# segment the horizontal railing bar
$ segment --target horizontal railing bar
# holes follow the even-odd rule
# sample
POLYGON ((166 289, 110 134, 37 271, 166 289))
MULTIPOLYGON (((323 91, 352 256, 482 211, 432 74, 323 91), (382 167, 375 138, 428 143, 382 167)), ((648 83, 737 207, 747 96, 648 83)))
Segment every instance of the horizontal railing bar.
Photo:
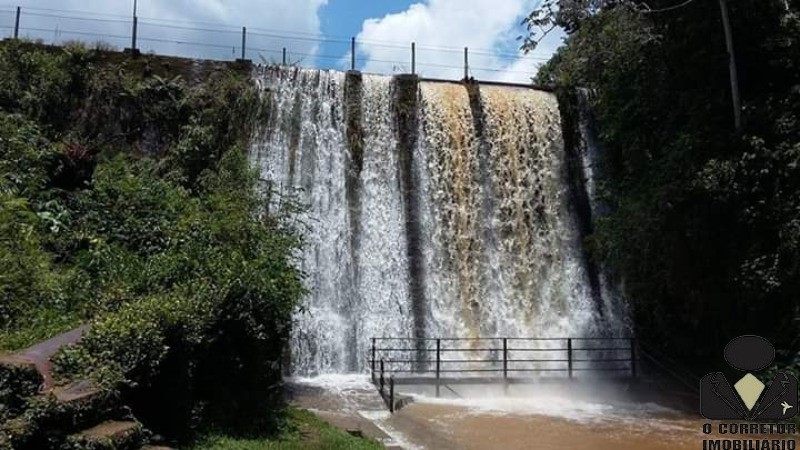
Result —
MULTIPOLYGON (((539 362, 545 363, 550 362, 569 362, 569 359, 509 359, 505 360, 501 359, 440 359, 439 363, 500 363, 505 361, 509 363, 516 363, 539 362)), ((436 359, 384 359, 383 361, 388 364, 391 363, 435 363, 436 359)), ((573 362, 632 362, 630 358, 625 359, 572 359, 573 362)))
POLYGON ((574 359, 571 361, 576 362, 630 362, 633 360, 629 358, 625 359, 574 359))
MULTIPOLYGON (((438 350, 434 348, 423 348, 419 349, 413 348, 376 348, 375 352, 422 352, 433 353, 438 350)), ((441 348, 437 351, 444 352, 459 352, 482 351, 503 351, 503 348, 441 348)), ((515 351, 520 352, 565 352, 570 350, 566 348, 546 349, 507 348, 507 352, 515 351)), ((572 351, 630 351, 630 348, 624 348, 619 347, 615 348, 573 348, 572 351)))
POLYGON ((379 338, 371 338, 377 341, 422 341, 426 342, 447 341, 500 341, 504 340, 513 341, 565 341, 570 339, 574 341, 612 341, 629 340, 633 338, 570 338, 566 337, 562 338, 535 338, 513 337, 497 337, 475 338, 418 338, 410 337, 406 338, 398 337, 383 337, 379 338))
MULTIPOLYGON (((438 350, 442 352, 457 352, 480 351, 502 351, 502 348, 466 348, 456 349, 452 348, 446 349, 443 348, 438 350)), ((376 352, 406 351, 436 352, 438 351, 434 348, 431 349, 425 348, 420 349, 408 348, 387 349, 381 348, 376 348, 376 352)))
POLYGON ((613 348, 574 348, 571 350, 576 351, 608 351, 621 350, 630 351, 630 347, 617 347, 613 348))
MULTIPOLYGON (((439 363, 500 363, 505 361, 503 359, 440 359, 439 363)), ((511 363, 538 362, 546 363, 547 362, 568 362, 568 359, 507 359, 506 362, 511 363)), ((386 360, 385 358, 384 363, 435 363, 437 360, 386 360)), ((603 360, 572 360, 575 361, 599 361, 603 362, 603 360)), ((621 361, 631 361, 629 360, 618 360, 621 361)))
POLYGON ((516 348, 508 348, 508 352, 515 351, 531 352, 540 351, 552 351, 550 352, 558 351, 565 352, 569 350, 570 349, 565 348, 543 349, 536 349, 516 348))
POLYGON ((513 362, 567 362, 570 360, 568 359, 510 359, 506 360, 510 363, 513 362))
POLYGON ((608 338, 604 337, 600 338, 600 337, 596 338, 588 337, 585 337, 581 338, 568 338, 573 340, 574 341, 579 340, 577 341, 594 340, 602 341, 605 340, 621 340, 630 341, 628 340, 633 339, 635 338, 625 337, 614 337, 608 338))
MULTIPOLYGON (((506 363, 561 363, 568 362, 571 360, 565 359, 544 360, 540 359, 508 359, 506 363)), ((504 361, 501 359, 493 359, 491 360, 440 360, 439 363, 455 363, 459 364, 472 363, 500 363, 504 361)), ((573 359, 572 362, 593 362, 601 363, 622 362, 631 363, 632 359, 610 359, 606 360, 598 359, 573 359)), ((398 364, 421 363, 435 363, 435 360, 383 360, 387 364, 398 364)))
POLYGON ((436 349, 424 348, 375 348, 375 352, 425 352, 436 351, 436 349))
MULTIPOLYGON (((439 373, 501 373, 505 371, 502 369, 449 369, 445 370, 440 370, 439 373)), ((506 372, 568 372, 568 369, 538 368, 512 369, 510 367, 506 372)), ((630 368, 585 368, 583 369, 573 368, 572 371, 597 372, 630 371, 630 368)), ((390 370, 386 369, 384 373, 400 374, 404 373, 415 374, 435 374, 436 370, 390 370)), ((376 373, 380 373, 378 370, 376 373)))

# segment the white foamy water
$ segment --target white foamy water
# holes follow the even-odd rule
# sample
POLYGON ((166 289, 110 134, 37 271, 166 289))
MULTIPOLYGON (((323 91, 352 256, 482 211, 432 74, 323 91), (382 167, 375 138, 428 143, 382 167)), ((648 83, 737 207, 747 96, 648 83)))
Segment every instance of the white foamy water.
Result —
MULTIPOLYGON (((294 196, 309 207, 301 219, 308 226, 302 263, 310 293, 296 318, 291 347, 291 371, 297 375, 334 374, 366 370, 371 337, 590 337, 611 325, 601 320, 603 306, 593 300, 580 252, 580 241, 569 201, 564 149, 557 101, 552 94, 526 89, 483 87, 473 99, 463 85, 422 82, 417 93, 418 130, 411 130, 415 143, 408 153, 401 151, 396 85, 391 77, 364 76, 356 94, 347 91, 344 73, 290 68, 268 68, 256 76, 263 95, 271 100, 269 118, 252 141, 251 161, 280 193, 294 196), (347 113, 356 105, 361 112, 356 139, 363 144, 361 154, 353 150, 353 132, 348 133, 347 113)), ((467 347, 451 357, 468 359, 479 354, 467 347)))
POLYGON ((553 417, 586 423, 596 423, 613 422, 618 423, 648 421, 670 427, 670 420, 684 415, 672 409, 653 403, 642 403, 633 398, 627 398, 619 385, 606 384, 599 380, 595 383, 546 383, 518 384, 505 387, 501 385, 443 385, 440 389, 441 396, 437 397, 433 392, 433 386, 401 386, 401 392, 410 393, 416 403, 454 406, 458 414, 473 415, 518 416, 542 416, 553 417))

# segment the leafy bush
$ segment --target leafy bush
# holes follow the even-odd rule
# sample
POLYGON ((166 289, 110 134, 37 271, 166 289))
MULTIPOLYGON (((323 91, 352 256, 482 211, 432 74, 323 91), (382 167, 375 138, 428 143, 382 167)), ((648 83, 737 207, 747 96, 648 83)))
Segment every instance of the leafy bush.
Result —
POLYGON ((0 194, 0 267, 3 267, 3 272, 0 276, 0 326, 5 327, 26 311, 37 306, 50 303, 57 281, 55 276, 51 271, 49 258, 41 249, 36 232, 37 216, 29 209, 25 199, 0 194))
MULTIPOLYGON (((717 2, 699 3, 660 13, 643 13, 649 6, 640 0, 622 1, 577 2, 546 0, 546 6, 560 5, 556 14, 532 15, 531 25, 559 23, 569 31, 567 43, 539 73, 538 82, 588 88, 603 148, 599 185, 612 213, 598 220, 595 234, 589 238, 595 256, 614 272, 633 308, 637 337, 692 364, 704 365, 721 356, 720 349, 735 335, 758 333, 771 339, 780 348, 797 349, 800 290, 800 249, 797 232, 800 221, 800 109, 800 40, 800 4, 796 2, 743 0, 729 3, 743 103, 744 129, 734 129, 726 46, 717 2)), ((654 10, 669 5, 647 2, 654 10)))
MULTIPOLYGON (((159 251, 141 252, 131 260, 132 252, 99 248, 87 251, 85 255, 107 252, 120 258, 99 264, 112 274, 117 266, 122 273, 101 281, 107 285, 100 292, 123 292, 122 299, 106 297, 94 308, 111 311, 95 320, 89 333, 79 345, 63 352, 55 362, 63 379, 91 376, 101 384, 137 393, 129 396, 135 404, 154 390, 169 388, 172 398, 185 398, 185 402, 174 400, 174 409, 167 409, 159 402, 141 405, 140 414, 146 422, 155 415, 161 418, 153 422, 174 421, 172 433, 185 432, 201 404, 212 403, 208 411, 217 411, 216 417, 238 418, 255 411, 268 395, 254 397, 278 377, 283 344, 289 336, 292 313, 303 291, 300 273, 293 267, 291 256, 302 241, 277 217, 263 216, 264 201, 255 190, 256 176, 248 168, 244 152, 232 150, 225 154, 216 172, 209 173, 200 181, 206 196, 173 203, 175 216, 166 222, 176 227, 159 251), (108 286, 122 282, 118 289, 110 290, 108 286)), ((169 189, 160 187, 165 201, 171 204, 169 189)), ((150 248, 149 244, 136 241, 140 248, 150 248)), ((131 190, 147 198, 147 193, 137 189, 131 190)), ((172 191, 183 192, 179 186, 172 185, 172 191)), ((123 223, 112 229, 126 229, 123 223)), ((99 168, 97 181, 104 176, 99 168)))
POLYGON ((48 171, 57 154, 51 143, 42 135, 35 124, 18 115, 11 115, 0 112, 0 192, 16 195, 35 196, 48 185, 48 171))
POLYGON ((129 60, 75 46, 63 50, 26 43, 0 43, 0 259, 5 271, 0 277, 0 348, 20 348, 82 322, 92 326, 80 344, 63 350, 54 360, 54 369, 63 384, 88 377, 111 393, 119 392, 146 426, 175 437, 187 433, 201 418, 234 420, 258 412, 269 398, 268 389, 279 376, 283 347, 290 333, 292 313, 303 293, 302 275, 294 266, 294 256, 302 241, 287 223, 292 210, 268 212, 242 146, 264 107, 247 74, 230 69, 215 70, 206 80, 189 82, 152 60, 129 60))

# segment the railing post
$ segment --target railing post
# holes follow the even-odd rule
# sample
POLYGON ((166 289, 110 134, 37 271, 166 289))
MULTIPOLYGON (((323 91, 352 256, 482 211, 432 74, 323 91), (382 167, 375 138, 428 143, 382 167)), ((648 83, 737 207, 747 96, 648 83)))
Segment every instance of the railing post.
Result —
POLYGON ((507 381, 508 375, 508 340, 507 338, 503 338, 503 376, 507 381))
MULTIPOLYGON (((373 384, 375 381, 375 373, 376 351, 376 338, 372 338, 371 357, 371 377, 373 384)), ((285 56, 284 58, 284 66, 285 64, 285 56)), ((285 53, 285 48, 284 51, 285 53)))
MULTIPOLYGON (((282 65, 286 66, 287 62, 287 57, 286 48, 284 47, 282 51, 282 65)), ((373 339, 373 350, 374 348, 374 337, 373 339)), ((374 370, 374 361, 373 362, 373 372, 374 370)), ((373 358, 374 360, 374 355, 373 354, 373 358)))
POLYGON ((379 381, 380 387, 380 391, 383 396, 384 390, 385 381, 384 376, 384 361, 382 358, 380 361, 380 383, 379 381))
POLYGON ((19 5, 16 10, 16 17, 14 31, 14 39, 18 39, 19 37, 20 22, 21 14, 21 8, 19 5))
POLYGON ((568 337, 567 342, 568 364, 568 372, 569 378, 573 378, 573 358, 572 339, 568 337))
POLYGON ((351 70, 355 70, 355 60, 356 59, 355 52, 355 37, 351 37, 351 70))
POLYGON ((468 47, 464 47, 464 79, 466 82, 469 78, 469 62, 468 51, 468 47))
POLYGON ((437 338, 436 343, 436 397, 438 398, 440 394, 440 367, 441 359, 440 355, 441 349, 441 340, 437 338))
POLYGON ((136 54, 137 46, 138 21, 138 16, 134 16, 133 18, 132 39, 131 52, 134 56, 136 54))
POLYGON ((630 338, 630 347, 631 369, 631 374, 632 378, 637 378, 636 359, 636 349, 635 338, 630 338))
POLYGON ((390 376, 390 382, 389 407, 390 413, 394 413, 395 408, 394 395, 394 384, 395 386, 394 375, 390 376))
POLYGON ((441 359, 440 355, 441 349, 441 340, 437 338, 436 343, 436 375, 437 381, 440 377, 440 367, 441 359))
POLYGON ((247 28, 243 26, 242 31, 242 45, 241 56, 241 60, 244 61, 246 60, 246 40, 247 28))
POLYGON ((416 74, 416 55, 415 42, 411 42, 411 57, 412 55, 411 62, 411 71, 412 75, 416 74))

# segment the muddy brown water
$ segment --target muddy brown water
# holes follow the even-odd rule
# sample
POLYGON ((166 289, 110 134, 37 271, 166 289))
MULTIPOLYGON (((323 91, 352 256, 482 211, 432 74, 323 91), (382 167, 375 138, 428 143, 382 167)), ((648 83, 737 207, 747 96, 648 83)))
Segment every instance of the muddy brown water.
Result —
MULTIPOLYGON (((703 424, 710 423, 694 411, 668 408, 651 401, 642 401, 637 394, 621 392, 619 386, 596 383, 515 387, 509 392, 484 386, 449 386, 452 397, 435 397, 430 389, 400 387, 415 397, 415 401, 392 415, 386 411, 374 388, 369 382, 345 378, 307 381, 289 386, 294 403, 311 410, 335 425, 348 430, 360 430, 365 435, 376 439, 392 449, 422 450, 658 450, 702 450, 704 439, 762 439, 761 435, 719 436, 716 422, 711 422, 714 430, 709 436, 702 433, 703 424)), ((770 439, 788 438, 774 435, 770 439)))
POLYGON ((515 413, 481 412, 472 410, 468 407, 440 404, 415 403, 395 414, 388 422, 404 436, 405 440, 425 449, 500 450, 528 449, 547 450, 582 449, 605 450, 677 450, 702 449, 702 441, 704 436, 701 432, 703 421, 682 419, 613 420, 596 422, 586 421, 576 421, 555 417, 515 413))

